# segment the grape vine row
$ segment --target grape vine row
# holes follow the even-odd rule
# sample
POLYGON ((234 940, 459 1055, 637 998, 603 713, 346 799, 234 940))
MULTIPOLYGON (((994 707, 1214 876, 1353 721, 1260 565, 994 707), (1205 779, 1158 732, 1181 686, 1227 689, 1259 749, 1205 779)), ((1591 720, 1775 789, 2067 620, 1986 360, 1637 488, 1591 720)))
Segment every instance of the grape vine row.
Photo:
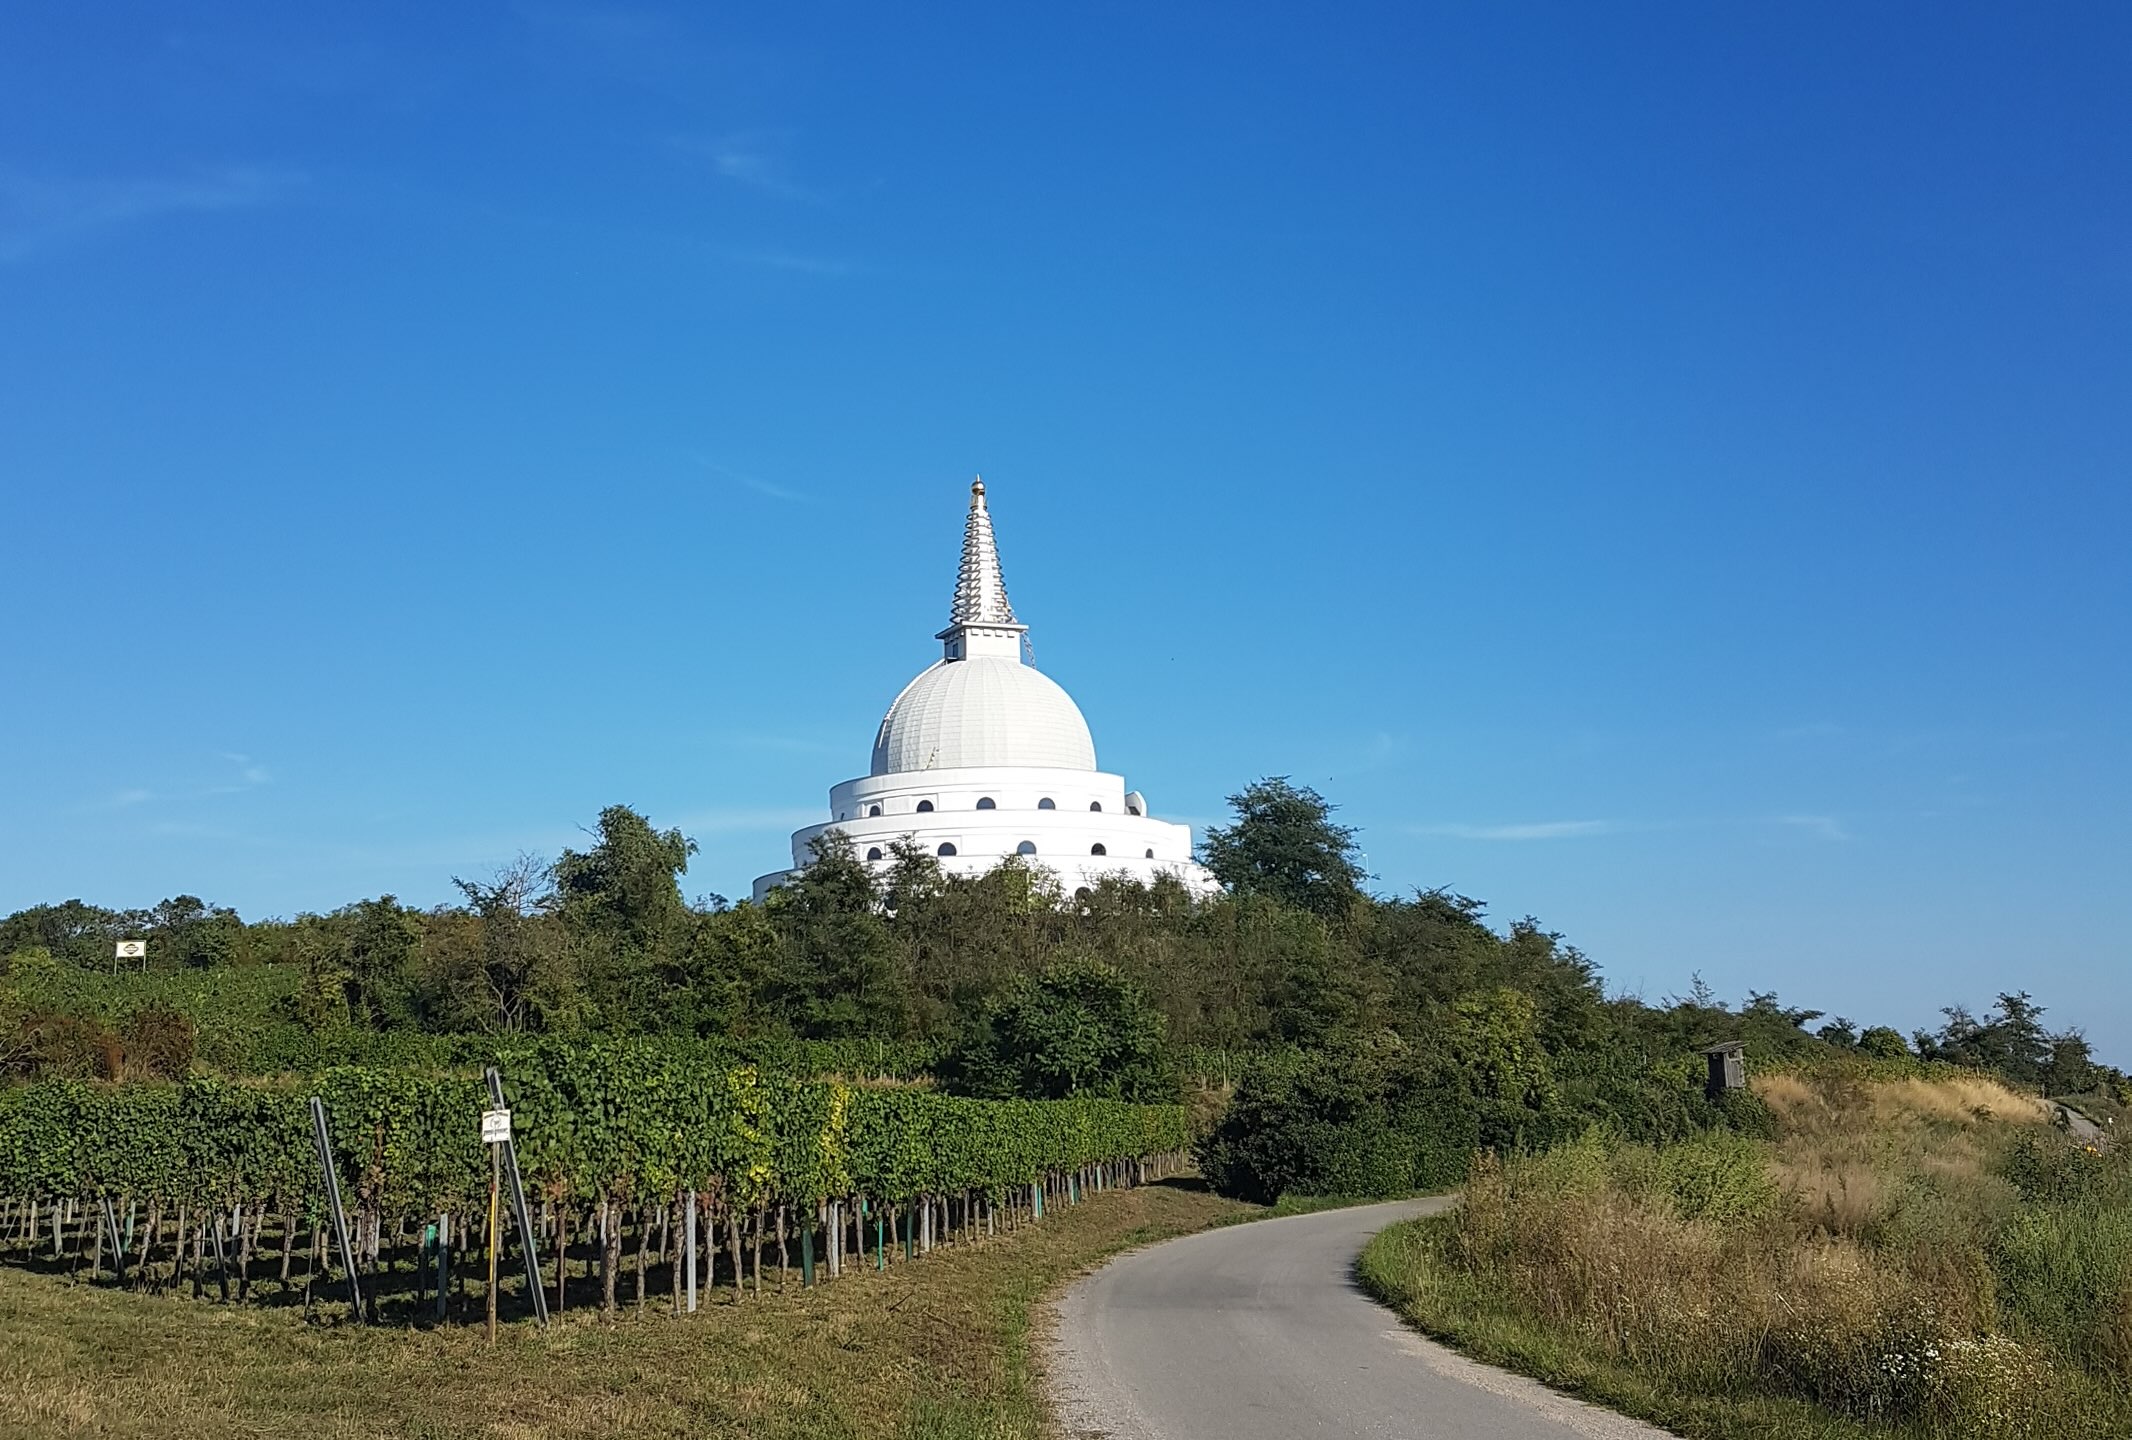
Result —
MULTIPOLYGON (((1083 1185, 1133 1179, 1152 1157, 1175 1156, 1190 1144, 1184 1109, 1098 1099, 986 1101, 733 1066, 698 1048, 650 1043, 548 1043, 514 1055, 504 1085, 527 1191, 541 1206, 544 1233, 562 1237, 568 1215, 612 1216, 617 1247, 625 1213, 635 1214, 640 1240, 655 1222, 664 1246, 667 1220, 689 1194, 733 1227, 752 1217, 760 1246, 765 1216, 784 1217, 837 1217, 839 1233, 873 1245, 851 1216, 922 1216, 926 1237, 953 1197, 968 1224, 998 1201, 1036 1216, 1046 1193, 1072 1197, 1083 1185)), ((303 1081, 196 1078, 174 1083, 47 1080, 0 1091, 0 1201, 29 1239, 41 1200, 48 1214, 72 1216, 78 1244, 104 1248, 93 1221, 107 1197, 127 1215, 179 1216, 179 1248, 192 1236, 196 1289, 209 1215, 227 1216, 237 1237, 245 1217, 284 1216, 284 1249, 300 1215, 316 1230, 324 1197, 306 1103, 316 1093, 328 1112, 342 1190, 375 1259, 379 1237, 444 1216, 484 1214, 490 1170, 477 1123, 489 1100, 474 1075, 342 1066, 303 1081)))

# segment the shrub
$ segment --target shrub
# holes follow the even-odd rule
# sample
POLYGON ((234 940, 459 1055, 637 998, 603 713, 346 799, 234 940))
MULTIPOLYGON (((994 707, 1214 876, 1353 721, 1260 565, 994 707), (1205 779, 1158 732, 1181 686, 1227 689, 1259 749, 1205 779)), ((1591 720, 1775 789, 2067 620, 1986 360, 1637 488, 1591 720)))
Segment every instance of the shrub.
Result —
POLYGON ((1270 1204, 1285 1194, 1389 1195, 1405 1193, 1446 1169, 1451 1145, 1459 1145, 1459 1170, 1474 1146, 1471 1112, 1456 1096, 1436 1097, 1400 1088, 1384 1066, 1366 1057, 1337 1057, 1304 1051, 1264 1056, 1247 1067, 1226 1113, 1197 1148, 1199 1164, 1211 1184, 1220 1192, 1270 1204))

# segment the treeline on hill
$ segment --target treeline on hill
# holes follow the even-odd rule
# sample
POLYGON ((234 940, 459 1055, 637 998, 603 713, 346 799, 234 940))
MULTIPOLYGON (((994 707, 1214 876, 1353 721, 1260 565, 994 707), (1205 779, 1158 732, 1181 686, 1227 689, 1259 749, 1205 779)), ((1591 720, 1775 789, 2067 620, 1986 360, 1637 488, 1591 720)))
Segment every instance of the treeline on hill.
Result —
POLYGON ((2126 1077, 2096 1064, 2077 1031, 2050 1032, 2027 994, 2005 994, 1983 1019, 1952 1008, 1942 1029, 1910 1036, 1784 1005, 1765 992, 1732 1010, 1702 989, 1660 1006, 1606 995, 1590 961, 1532 918, 1492 930, 1479 902, 1438 890, 1388 898, 1366 894, 1353 835, 1316 792, 1274 777, 1232 796, 1234 823, 1208 832, 1204 857, 1226 892, 1195 903, 1179 884, 1114 881, 1065 897, 1047 872, 1010 861, 974 880, 945 876, 929 854, 904 846, 878 879, 832 836, 803 873, 760 905, 683 897, 692 842, 623 805, 602 811, 589 845, 546 864, 525 857, 488 879, 457 881, 462 903, 420 910, 383 895, 322 915, 251 921, 187 895, 135 912, 69 902, 26 909, 0 922, 0 1066, 16 1077, 139 1078, 316 1070, 332 1064, 460 1066, 488 1058, 507 1036, 688 1036, 787 1071, 934 1077, 946 1090, 987 1097, 1171 1099, 1193 1086, 1234 1095, 1201 1146, 1202 1165, 1225 1190, 1269 1199, 1286 1191, 1376 1193, 1456 1181, 1473 1149, 1536 1149, 1602 1121, 1631 1138, 1658 1142, 1714 1126, 1758 1124, 1750 1101, 1727 1110, 1703 1098, 1701 1045, 1741 1038, 1756 1061, 1842 1055, 1974 1066, 2057 1096, 2122 1091, 2126 1077), (146 940, 145 961, 114 960, 119 939, 146 940))

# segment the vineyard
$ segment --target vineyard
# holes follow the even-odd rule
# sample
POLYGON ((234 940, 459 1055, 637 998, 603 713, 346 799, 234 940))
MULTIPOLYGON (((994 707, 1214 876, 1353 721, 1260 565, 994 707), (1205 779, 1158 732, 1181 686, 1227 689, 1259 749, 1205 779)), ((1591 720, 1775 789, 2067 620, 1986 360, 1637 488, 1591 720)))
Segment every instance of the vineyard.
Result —
MULTIPOLYGON (((626 1276, 635 1305, 664 1290, 678 1310, 699 1284, 760 1292, 766 1262, 782 1277, 797 1252, 806 1281, 837 1276, 852 1263, 888 1267, 952 1241, 1040 1222, 1047 1205, 1076 1202, 1085 1190, 1139 1183, 1173 1166, 1189 1140, 1183 1109, 1096 1099, 985 1101, 732 1066, 696 1049, 649 1044, 557 1042, 517 1054, 502 1075, 551 1308, 595 1300, 613 1312, 626 1276)), ((489 1098, 475 1075, 342 1066, 299 1082, 206 1079, 113 1085, 54 1079, 0 1091, 0 1227, 9 1259, 113 1285, 309 1307, 347 1294, 312 1128, 310 1097, 323 1101, 367 1319, 463 1316, 486 1284, 490 1164, 478 1125, 489 1098)), ((524 1258, 511 1243, 496 1273, 517 1276, 524 1258)), ((531 1306, 519 1281, 512 1314, 531 1306)))

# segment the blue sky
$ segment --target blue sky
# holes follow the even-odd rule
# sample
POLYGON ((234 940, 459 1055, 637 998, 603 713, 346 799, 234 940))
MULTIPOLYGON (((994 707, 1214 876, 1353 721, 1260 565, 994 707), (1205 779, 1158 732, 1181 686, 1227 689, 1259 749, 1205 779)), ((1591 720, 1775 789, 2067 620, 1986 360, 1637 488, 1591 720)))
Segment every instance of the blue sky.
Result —
POLYGON ((2119 7, 1080 7, 1051 11, 555 6, 16 8, 0 22, 0 531, 10 538, 0 639, 0 910, 73 895, 122 906, 188 890, 257 916, 389 892, 427 904, 523 849, 550 854, 618 799, 698 838, 689 890, 741 894, 866 754, 886 702, 938 649, 970 474, 987 476, 1010 588, 1044 667, 1081 701, 1105 765, 1197 825, 1254 776, 1285 772, 1339 801, 1385 891, 1446 885, 1566 931, 1621 989, 1658 999, 1706 980, 1905 1028, 2018 985, 2130 1062, 2132 575, 2132 14, 2119 7))

